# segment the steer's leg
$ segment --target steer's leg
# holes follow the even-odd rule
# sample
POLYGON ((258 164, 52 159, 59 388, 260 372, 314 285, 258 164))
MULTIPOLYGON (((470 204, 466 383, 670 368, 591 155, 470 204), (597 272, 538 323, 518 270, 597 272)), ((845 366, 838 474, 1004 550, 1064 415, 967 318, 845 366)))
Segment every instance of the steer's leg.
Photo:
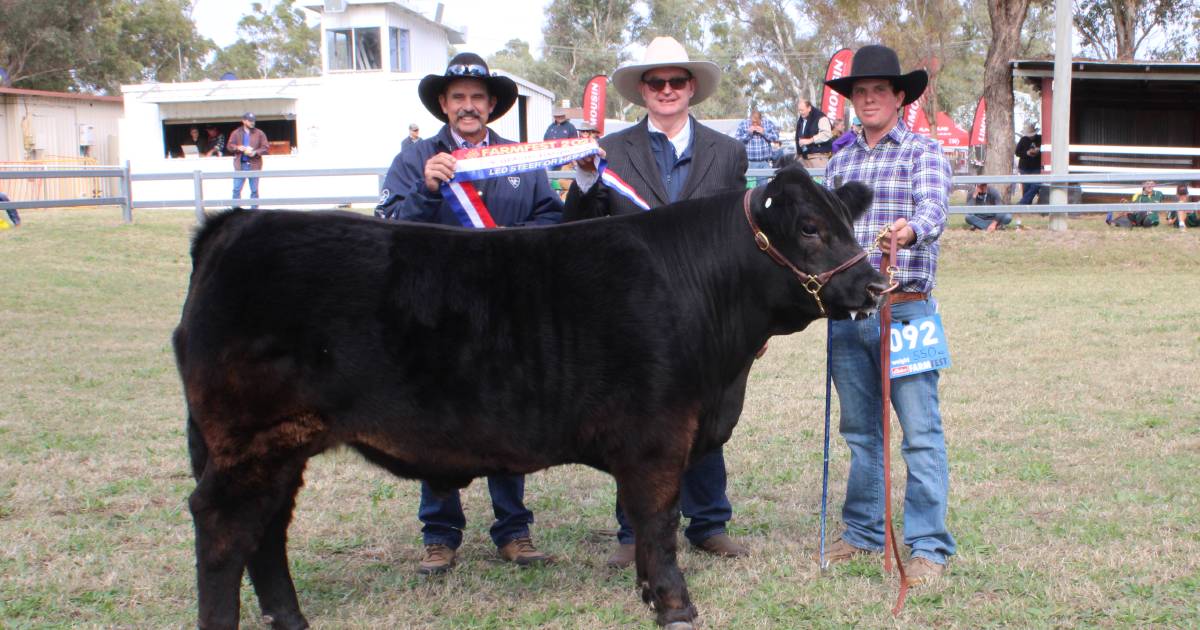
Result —
POLYGON ((632 523, 636 537, 636 559, 638 580, 644 600, 655 608, 657 621, 661 625, 677 628, 689 628, 697 613, 690 601, 686 585, 676 560, 679 514, 678 503, 682 471, 682 466, 668 470, 659 469, 651 470, 642 469, 618 476, 618 494, 623 508, 632 523))
POLYGON ((261 612, 276 630, 299 630, 310 627, 300 610, 293 581, 289 569, 286 549, 287 529, 292 517, 296 494, 302 483, 301 475, 296 475, 292 482, 283 488, 284 502, 267 525, 257 549, 248 560, 247 569, 259 601, 261 612))
MULTIPOLYGON (((237 628, 239 618, 239 593, 242 574, 251 557, 261 562, 259 567, 274 566, 287 558, 281 554, 282 540, 274 540, 261 555, 257 553, 270 524, 282 533, 290 516, 290 499, 298 486, 304 460, 298 462, 258 459, 226 469, 219 468, 211 458, 205 466, 198 484, 188 501, 195 525, 199 611, 198 627, 205 629, 237 628), (277 521, 276 516, 286 504, 289 512, 277 521)), ((271 592, 280 590, 277 577, 271 592)), ((296 615, 294 591, 290 598, 296 615)), ((286 587, 292 588, 289 575, 286 587)), ((272 600, 273 605, 283 600, 272 600)))

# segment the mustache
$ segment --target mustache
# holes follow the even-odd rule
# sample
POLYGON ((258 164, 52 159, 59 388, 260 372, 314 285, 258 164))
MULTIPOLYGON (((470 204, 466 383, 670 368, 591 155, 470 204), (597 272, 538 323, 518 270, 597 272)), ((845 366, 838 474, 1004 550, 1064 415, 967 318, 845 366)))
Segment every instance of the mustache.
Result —
POLYGON ((479 111, 472 108, 461 108, 456 113, 456 118, 465 118, 470 117, 477 118, 481 118, 479 111))

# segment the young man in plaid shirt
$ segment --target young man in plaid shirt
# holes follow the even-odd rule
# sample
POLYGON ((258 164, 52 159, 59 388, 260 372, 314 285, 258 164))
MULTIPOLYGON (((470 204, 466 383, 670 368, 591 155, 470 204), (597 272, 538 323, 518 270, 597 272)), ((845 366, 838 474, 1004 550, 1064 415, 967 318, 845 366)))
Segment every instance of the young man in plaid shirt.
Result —
MULTIPOLYGON (((898 236, 896 290, 889 295, 894 321, 908 321, 935 314, 938 306, 931 294, 934 287, 940 235, 944 227, 952 170, 938 143, 909 131, 900 120, 901 109, 921 96, 929 78, 923 69, 901 76, 899 58, 891 48, 875 45, 858 49, 851 64, 853 75, 827 82, 830 87, 851 99, 863 129, 852 143, 837 153, 827 165, 825 184, 834 188, 848 181, 860 181, 874 188, 873 206, 854 225, 857 241, 870 252, 870 261, 877 267, 882 253, 874 245, 876 235, 889 226, 898 236)), ((881 425, 880 322, 877 314, 865 319, 834 321, 831 330, 832 371, 841 406, 840 431, 851 450, 851 463, 842 518, 847 529, 826 555, 834 563, 859 555, 884 551, 884 490, 882 472, 883 443, 881 425)), ((955 541, 947 529, 948 462, 939 408, 937 370, 902 377, 892 381, 891 400, 903 429, 902 451, 908 471, 905 495, 903 542, 913 550, 906 571, 909 586, 922 584, 942 575, 949 557, 955 553, 955 541)))
MULTIPOLYGON (((771 161, 774 151, 771 143, 779 140, 778 130, 773 122, 764 118, 759 110, 753 110, 749 119, 743 120, 736 129, 735 138, 745 146, 750 169, 771 168, 771 161)), ((758 182, 758 178, 752 178, 756 187, 758 182)))

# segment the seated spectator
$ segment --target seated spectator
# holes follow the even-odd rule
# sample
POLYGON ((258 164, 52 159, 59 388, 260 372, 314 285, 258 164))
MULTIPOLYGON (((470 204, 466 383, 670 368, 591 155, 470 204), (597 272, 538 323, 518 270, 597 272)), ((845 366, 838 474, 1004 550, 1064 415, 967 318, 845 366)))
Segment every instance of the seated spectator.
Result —
MULTIPOLYGON (((1008 213, 972 213, 965 216, 966 222, 975 230, 984 230, 990 232, 1008 225, 1012 219, 1012 215, 1008 213)), ((999 194, 986 183, 978 183, 973 194, 968 197, 967 204, 974 206, 999 205, 999 194)))
MULTIPOLYGON (((1173 223, 1181 230, 1185 230, 1188 227, 1200 227, 1200 211, 1187 212, 1185 217, 1184 211, 1171 211, 1168 215, 1168 222, 1173 223)), ((1188 184, 1179 184, 1176 191, 1177 197, 1177 201, 1181 203, 1186 203, 1190 200, 1188 184)))
MULTIPOLYGON (((18 211, 15 209, 5 209, 13 228, 21 226, 21 220, 18 211)), ((0 192, 0 202, 7 202, 12 201, 4 193, 0 192)))
POLYGON ((221 133, 215 124, 211 122, 205 125, 205 136, 199 145, 202 157, 220 157, 224 155, 224 151, 226 139, 225 135, 221 133))
MULTIPOLYGON (((1159 224, 1158 212, 1152 211, 1135 211, 1131 212, 1120 212, 1110 213, 1105 221, 1112 225, 1118 227, 1153 227, 1159 224)), ((1164 199, 1163 194, 1154 188, 1157 183, 1152 180, 1143 181, 1141 192, 1133 196, 1130 201, 1134 203, 1161 203, 1164 199)))

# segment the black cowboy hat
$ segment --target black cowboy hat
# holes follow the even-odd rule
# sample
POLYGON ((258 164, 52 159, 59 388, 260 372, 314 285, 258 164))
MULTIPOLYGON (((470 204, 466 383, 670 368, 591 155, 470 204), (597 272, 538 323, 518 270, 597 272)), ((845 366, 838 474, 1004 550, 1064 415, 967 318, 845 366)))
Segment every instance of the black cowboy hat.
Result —
POLYGON ((905 93, 904 106, 917 100, 925 90, 928 83, 928 73, 924 70, 918 70, 905 74, 901 74, 901 67, 897 53, 888 47, 880 45, 868 45, 856 50, 851 65, 852 74, 824 82, 832 89, 846 97, 851 97, 854 81, 862 79, 890 79, 894 86, 905 93))
POLYGON ((420 99, 428 111, 441 121, 448 122, 448 116, 442 111, 438 98, 445 90, 449 83, 455 80, 465 78, 481 80, 486 86, 490 97, 496 98, 496 104, 488 118, 488 122, 496 120, 505 114, 515 103, 518 93, 517 86, 512 79, 491 73, 485 61, 479 56, 473 53, 458 53, 449 63, 444 74, 440 75, 429 74, 419 82, 418 93, 420 99))

